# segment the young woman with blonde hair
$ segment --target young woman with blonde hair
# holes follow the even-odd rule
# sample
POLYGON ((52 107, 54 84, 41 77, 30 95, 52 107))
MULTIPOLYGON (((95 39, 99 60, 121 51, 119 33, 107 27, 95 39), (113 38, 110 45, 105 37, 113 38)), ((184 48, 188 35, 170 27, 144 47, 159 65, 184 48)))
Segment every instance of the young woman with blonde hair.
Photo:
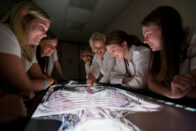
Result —
POLYGON ((27 74, 25 69, 26 69, 21 61, 25 59, 29 61, 29 64, 32 64, 32 62, 35 57, 35 51, 36 47, 39 43, 42 38, 46 37, 46 33, 50 25, 51 21, 49 17, 43 10, 33 3, 25 1, 19 3, 14 7, 10 11, 1 21, 0 26, 0 41, 1 39, 0 46, 0 73, 1 81, 6 85, 7 85, 4 91, 8 92, 23 91, 38 91, 42 90, 51 84, 53 81, 52 79, 40 80, 30 80, 27 74))
POLYGON ((95 54, 93 58, 92 63, 90 70, 90 72, 87 77, 87 83, 92 86, 97 81, 103 83, 108 83, 110 82, 110 78, 111 72, 115 63, 115 58, 111 56, 109 52, 107 51, 105 46, 106 36, 104 34, 97 32, 96 32, 92 34, 89 41, 90 45, 90 46, 95 54))

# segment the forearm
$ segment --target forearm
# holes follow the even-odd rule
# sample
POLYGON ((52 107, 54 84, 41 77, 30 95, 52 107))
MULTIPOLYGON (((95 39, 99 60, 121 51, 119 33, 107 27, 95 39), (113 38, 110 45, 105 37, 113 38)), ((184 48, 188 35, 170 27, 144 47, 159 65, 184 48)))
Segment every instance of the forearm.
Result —
POLYGON ((162 83, 160 82, 156 82, 158 81, 152 80, 154 79, 150 77, 152 76, 149 76, 148 81, 148 88, 152 91, 158 94, 171 98, 172 97, 171 93, 171 89, 172 88, 168 87, 162 83))
POLYGON ((189 98, 194 98, 195 100, 196 96, 196 87, 195 87, 185 96, 189 98))
POLYGON ((122 84, 122 79, 123 81, 124 76, 111 76, 110 79, 110 83, 113 84, 122 84))
POLYGON ((64 76, 61 68, 60 68, 58 69, 57 69, 59 76, 60 74, 61 79, 65 79, 65 77, 64 76))
POLYGON ((60 64, 57 60, 55 63, 56 68, 58 73, 61 78, 61 79, 65 79, 65 77, 64 77, 62 69, 60 64))
POLYGON ((33 79, 43 79, 44 77, 44 76, 39 65, 40 64, 34 63, 31 67, 27 73, 30 78, 33 79))
POLYGON ((137 76, 132 76, 132 80, 131 78, 129 82, 128 80, 128 82, 123 84, 124 86, 129 87, 135 89, 141 89, 146 87, 147 82, 145 81, 141 78, 137 76))
POLYGON ((191 71, 190 75, 192 76, 194 83, 193 81, 194 84, 191 90, 187 95, 187 97, 192 98, 196 98, 196 69, 193 69, 195 70, 191 71))
POLYGON ((33 91, 39 91, 45 89, 50 86, 53 82, 53 79, 51 78, 47 78, 44 80, 31 80, 33 91))
POLYGON ((32 86, 32 90, 35 91, 40 91, 44 89, 45 87, 45 80, 37 80, 33 79, 31 80, 32 86))

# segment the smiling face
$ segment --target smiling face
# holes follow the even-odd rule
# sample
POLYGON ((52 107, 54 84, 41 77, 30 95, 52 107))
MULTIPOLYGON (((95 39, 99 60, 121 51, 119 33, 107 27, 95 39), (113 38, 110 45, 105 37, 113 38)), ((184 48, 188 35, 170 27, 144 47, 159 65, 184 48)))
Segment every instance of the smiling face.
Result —
POLYGON ((93 42, 93 50, 95 53, 96 54, 102 58, 104 58, 104 53, 105 55, 106 49, 105 44, 103 40, 97 40, 93 42))
POLYGON ((86 63, 90 64, 92 60, 92 56, 86 51, 83 51, 82 56, 83 61, 86 63))
POLYGON ((154 51, 159 51, 163 49, 162 45, 161 36, 161 27, 159 26, 143 26, 142 28, 144 39, 144 43, 149 45, 153 52, 154 51))
POLYGON ((46 37, 46 32, 48 31, 50 24, 50 22, 49 21, 36 18, 37 19, 34 19, 30 26, 29 41, 30 44, 33 45, 37 45, 39 44, 41 39, 45 37, 46 37))
POLYGON ((117 44, 109 44, 111 45, 107 45, 106 47, 109 52, 110 52, 111 56, 112 56, 119 60, 123 59, 125 57, 124 53, 125 55, 124 51, 125 53, 125 48, 124 48, 121 46, 117 44))
POLYGON ((54 52, 57 45, 57 40, 55 39, 52 39, 48 40, 42 40, 41 51, 41 55, 44 56, 51 56, 54 52))

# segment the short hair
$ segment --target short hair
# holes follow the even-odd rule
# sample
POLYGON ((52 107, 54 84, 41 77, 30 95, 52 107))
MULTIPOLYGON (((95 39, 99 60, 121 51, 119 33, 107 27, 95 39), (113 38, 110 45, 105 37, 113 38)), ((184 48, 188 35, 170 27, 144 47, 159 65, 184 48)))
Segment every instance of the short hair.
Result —
POLYGON ((46 33, 47 37, 43 37, 45 38, 41 39, 40 44, 40 46, 43 45, 45 40, 54 40, 58 41, 58 40, 57 36, 50 31, 49 31, 46 33))
POLYGON ((93 52, 93 42, 98 41, 96 40, 101 40, 105 43, 106 42, 106 38, 105 34, 98 32, 96 32, 92 34, 89 41, 90 46, 93 52))
POLYGON ((28 59, 26 60, 32 61, 33 58, 35 54, 36 47, 32 45, 29 44, 28 41, 30 25, 33 21, 36 17, 37 18, 51 22, 51 20, 45 11, 39 7, 35 4, 31 2, 27 1, 22 1, 14 6, 8 13, 5 17, 1 19, 1 22, 9 24, 19 43, 20 44, 21 52, 22 57, 28 59), (28 13, 27 14, 25 17, 26 24, 24 25, 21 20, 21 14, 24 12, 28 13))
POLYGON ((94 55, 92 51, 89 47, 86 47, 80 51, 80 57, 83 61, 83 53, 86 52, 87 52, 88 55, 92 57, 94 56, 92 55, 94 55))

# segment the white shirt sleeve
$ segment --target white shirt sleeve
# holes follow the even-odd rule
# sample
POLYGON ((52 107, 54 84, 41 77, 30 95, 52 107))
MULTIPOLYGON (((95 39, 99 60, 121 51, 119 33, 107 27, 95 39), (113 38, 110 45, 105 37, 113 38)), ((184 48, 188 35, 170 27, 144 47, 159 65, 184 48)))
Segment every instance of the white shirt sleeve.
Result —
POLYGON ((54 59, 54 61, 58 61, 58 56, 56 48, 53 55, 54 59))
POLYGON ((48 76, 51 76, 53 71, 54 66, 56 61, 58 61, 57 49, 56 51, 56 48, 54 52, 50 57, 49 55, 49 60, 47 72, 48 76))
POLYGON ((116 58, 116 63, 111 73, 110 82, 112 84, 122 84, 122 81, 125 76, 126 72, 126 70, 124 60, 117 60, 116 58))
POLYGON ((110 81, 110 79, 111 73, 113 69, 116 62, 115 58, 111 56, 109 52, 107 51, 104 56, 103 65, 103 73, 104 71, 103 76, 99 82, 105 83, 109 83, 110 81))
POLYGON ((90 71, 90 67, 88 63, 85 63, 85 69, 86 77, 88 75, 90 71))
POLYGON ((189 45, 190 45, 188 51, 188 56, 190 59, 190 71, 191 71, 195 69, 196 69, 196 30, 194 30, 192 38, 189 45))
POLYGON ((150 59, 150 49, 147 48, 142 46, 137 46, 139 47, 133 46, 134 50, 133 48, 132 62, 134 70, 134 74, 130 74, 134 77, 133 78, 131 81, 124 85, 125 86, 137 89, 142 88, 144 88, 145 87, 147 83, 148 71, 150 59))
POLYGON ((0 53, 2 53, 14 55, 18 56, 20 59, 21 55, 21 51, 20 46, 17 39, 10 28, 8 24, 4 24, 0 23, 0 41, 1 39, 0 44, 0 53))
POLYGON ((191 28, 186 32, 188 33, 188 37, 187 38, 186 43, 189 47, 188 46, 187 57, 180 65, 180 74, 185 74, 189 73, 193 70, 196 69, 196 32, 195 28, 191 28))
POLYGON ((92 73, 95 77, 97 79, 99 77, 100 71, 98 63, 98 56, 95 54, 93 57, 92 63, 90 69, 89 73, 92 73))

